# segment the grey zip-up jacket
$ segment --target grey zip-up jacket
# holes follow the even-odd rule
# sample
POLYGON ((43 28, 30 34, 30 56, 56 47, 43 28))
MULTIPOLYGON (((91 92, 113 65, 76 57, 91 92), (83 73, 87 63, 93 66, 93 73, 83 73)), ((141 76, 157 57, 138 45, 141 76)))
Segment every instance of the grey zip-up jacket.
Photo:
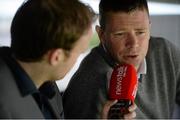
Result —
MULTIPOLYGON (((136 97, 135 102, 138 108, 136 109, 137 117, 135 118, 147 118, 151 119, 156 118, 171 118, 174 110, 175 103, 180 104, 180 50, 168 41, 162 38, 151 37, 149 42, 149 49, 146 57, 147 67, 147 74, 142 76, 141 81, 140 79, 136 97)), ((107 94, 107 72, 112 69, 113 63, 111 58, 105 52, 102 48, 102 46, 97 46, 99 47, 94 48, 89 55, 85 57, 76 73, 73 76, 63 96, 65 118, 100 118, 100 114, 102 110, 103 105, 108 98, 107 94)))

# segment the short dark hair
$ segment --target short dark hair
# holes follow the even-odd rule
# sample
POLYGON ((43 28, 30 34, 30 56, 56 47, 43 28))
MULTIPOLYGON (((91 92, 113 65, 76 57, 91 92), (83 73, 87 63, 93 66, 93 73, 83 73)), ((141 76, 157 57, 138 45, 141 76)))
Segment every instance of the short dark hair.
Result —
POLYGON ((131 12, 138 9, 143 10, 144 8, 147 12, 149 16, 149 12, 147 2, 146 0, 101 0, 99 6, 99 13, 100 19, 99 17, 99 22, 102 28, 105 28, 105 24, 107 15, 107 13, 112 12, 127 12, 125 13, 131 12))
POLYGON ((14 54, 17 59, 28 62, 37 61, 41 60, 43 56, 48 50, 52 49, 61 48, 65 50, 71 50, 74 44, 87 30, 90 26, 94 19, 95 15, 94 11, 88 6, 82 3, 77 0, 26 0, 21 6, 16 13, 13 19, 11 26, 11 47, 14 54))

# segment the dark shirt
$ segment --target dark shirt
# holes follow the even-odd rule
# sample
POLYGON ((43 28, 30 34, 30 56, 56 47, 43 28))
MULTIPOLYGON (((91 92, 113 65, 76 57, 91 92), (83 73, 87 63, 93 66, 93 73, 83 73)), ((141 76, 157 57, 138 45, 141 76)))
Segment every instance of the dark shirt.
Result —
MULTIPOLYGON (((52 83, 50 82, 48 82, 42 85, 38 90, 35 85, 31 79, 27 74, 15 60, 9 50, 8 54, 4 55, 3 57, 8 65, 10 67, 14 74, 18 79, 16 79, 16 82, 23 96, 32 95, 37 103, 43 114, 46 119, 51 118, 55 118, 55 117, 52 113, 51 108, 49 106, 48 98, 52 98, 55 94, 55 91, 52 83)), ((7 54, 7 51, 6 52, 7 54)))

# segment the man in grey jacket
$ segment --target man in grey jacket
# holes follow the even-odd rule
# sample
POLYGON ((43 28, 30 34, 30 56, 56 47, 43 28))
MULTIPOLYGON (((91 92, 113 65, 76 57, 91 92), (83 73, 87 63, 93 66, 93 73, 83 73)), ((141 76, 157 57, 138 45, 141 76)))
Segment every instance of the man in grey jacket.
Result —
POLYGON ((98 118, 103 105, 108 98, 108 82, 107 75, 109 71, 112 71, 113 67, 119 64, 127 63, 134 65, 138 73, 139 80, 139 84, 135 102, 137 109, 135 110, 137 119, 143 118, 147 118, 151 119, 156 118, 171 118, 176 103, 180 105, 180 51, 175 46, 165 39, 161 38, 150 37, 150 23, 148 7, 146 0, 110 0, 101 0, 99 5, 100 19, 100 26, 96 26, 96 30, 99 36, 100 41, 100 45, 92 50, 90 54, 83 60, 79 68, 72 78, 63 96, 64 104, 64 112, 66 118, 98 118))
POLYGON ((11 47, 0 47, 0 119, 42 119, 63 118, 63 109, 61 101, 61 97, 57 87, 54 81, 63 77, 73 65, 80 53, 84 51, 88 45, 88 41, 92 34, 92 30, 91 25, 95 15, 91 8, 76 0, 26 0, 20 7, 14 16, 11 27, 11 47))

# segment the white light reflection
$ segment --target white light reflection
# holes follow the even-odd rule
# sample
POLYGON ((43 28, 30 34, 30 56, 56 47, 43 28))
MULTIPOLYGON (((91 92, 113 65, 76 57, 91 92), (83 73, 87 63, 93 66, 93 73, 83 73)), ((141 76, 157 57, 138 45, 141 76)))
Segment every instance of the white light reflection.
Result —
POLYGON ((162 3, 154 2, 150 2, 148 3, 150 15, 180 15, 180 4, 176 4, 162 3))
MULTIPOLYGON (((149 9, 150 15, 180 15, 180 4, 172 4, 168 3, 152 2, 148 2, 149 9)), ((84 3, 88 4, 93 8, 96 13, 98 13, 98 8, 99 0, 79 0, 82 1, 84 3)))
MULTIPOLYGON (((180 4, 161 3, 159 2, 148 2, 150 14, 153 15, 180 15, 180 4)), ((3 0, 1 1, 0 2, 0 17, 10 17, 14 16, 15 13, 18 8, 22 3, 25 0, 3 0)), ((79 0, 82 1, 84 3, 88 4, 93 8, 96 13, 98 13, 98 8, 99 0, 79 0)))
POLYGON ((0 3, 0 17, 4 18, 13 17, 15 13, 21 4, 22 4, 24 0, 1 0, 0 3))

